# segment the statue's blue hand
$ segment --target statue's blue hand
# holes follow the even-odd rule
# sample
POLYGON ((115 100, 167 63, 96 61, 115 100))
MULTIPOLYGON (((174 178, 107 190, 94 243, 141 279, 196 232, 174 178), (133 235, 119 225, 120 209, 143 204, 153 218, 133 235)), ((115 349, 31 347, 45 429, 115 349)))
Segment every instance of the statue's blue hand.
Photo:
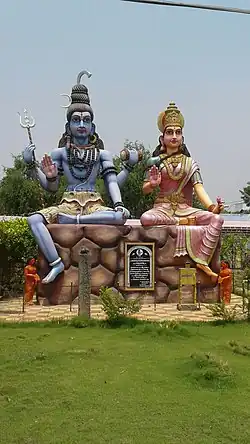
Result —
POLYGON ((123 150, 122 150, 120 154, 121 159, 125 162, 124 163, 132 167, 142 160, 142 154, 143 154, 141 149, 131 148, 127 148, 123 150))
POLYGON ((142 158, 142 154, 141 150, 138 150, 134 148, 127 148, 127 153, 128 157, 126 161, 125 160, 125 164, 130 165, 131 167, 137 164, 142 158))
POLYGON ((132 166, 138 163, 139 159, 138 151, 134 149, 129 149, 129 158, 127 162, 128 162, 128 164, 132 166))
POLYGON ((37 147, 33 144, 29 144, 25 149, 23 153, 23 159, 26 164, 29 164, 33 162, 34 158, 34 152, 36 148, 37 147))

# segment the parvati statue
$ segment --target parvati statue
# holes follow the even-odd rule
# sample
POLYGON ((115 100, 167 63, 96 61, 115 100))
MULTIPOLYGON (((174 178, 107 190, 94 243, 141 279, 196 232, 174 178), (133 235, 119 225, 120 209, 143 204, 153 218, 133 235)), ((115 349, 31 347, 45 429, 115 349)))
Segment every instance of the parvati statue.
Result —
POLYGON ((156 198, 153 208, 141 215, 141 225, 146 226, 170 225, 172 234, 176 239, 175 257, 187 255, 196 263, 198 268, 202 270, 214 280, 218 279, 218 275, 212 271, 209 265, 219 241, 223 223, 223 219, 219 214, 224 208, 220 198, 214 205, 204 188, 199 166, 191 157, 184 142, 183 134, 184 118, 180 111, 172 101, 165 111, 161 112, 158 118, 158 127, 161 133, 159 145, 148 162, 147 176, 143 185, 143 190, 145 194, 151 193, 155 188, 159 187, 159 192, 156 198), (208 211, 203 210, 192 207, 193 191, 201 203, 208 211))

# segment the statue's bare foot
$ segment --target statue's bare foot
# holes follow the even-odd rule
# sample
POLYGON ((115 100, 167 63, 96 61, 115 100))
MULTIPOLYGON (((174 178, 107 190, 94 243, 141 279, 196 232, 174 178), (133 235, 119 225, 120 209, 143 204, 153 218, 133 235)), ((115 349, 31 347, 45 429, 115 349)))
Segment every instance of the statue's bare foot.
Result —
POLYGON ((211 277, 212 280, 216 282, 218 278, 218 274, 214 273, 209 267, 201 264, 197 264, 197 268, 201 269, 204 273, 211 277))
POLYGON ((42 281, 43 284, 47 284, 53 282, 58 275, 64 271, 64 265, 62 261, 59 262, 59 263, 53 266, 51 270, 48 274, 42 281))

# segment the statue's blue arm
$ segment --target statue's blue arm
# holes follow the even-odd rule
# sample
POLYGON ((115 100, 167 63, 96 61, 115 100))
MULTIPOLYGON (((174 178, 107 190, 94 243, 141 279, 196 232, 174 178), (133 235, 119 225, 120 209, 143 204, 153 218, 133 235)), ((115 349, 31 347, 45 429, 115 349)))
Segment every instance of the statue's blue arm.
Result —
POLYGON ((119 173, 117 176, 117 181, 119 188, 122 188, 124 185, 130 173, 130 171, 124 167, 119 173))
POLYGON ((133 167, 138 163, 139 159, 138 155, 138 151, 133 149, 132 151, 130 148, 129 153, 129 159, 125 162, 123 162, 123 168, 119 173, 117 176, 117 179, 118 185, 121 189, 123 187, 125 183, 128 178, 129 174, 133 171, 133 167))
POLYGON ((100 159, 102 174, 105 184, 110 196, 113 203, 115 205, 122 202, 121 194, 117 178, 118 179, 115 167, 113 162, 111 153, 105 150, 102 150, 100 154, 100 159))

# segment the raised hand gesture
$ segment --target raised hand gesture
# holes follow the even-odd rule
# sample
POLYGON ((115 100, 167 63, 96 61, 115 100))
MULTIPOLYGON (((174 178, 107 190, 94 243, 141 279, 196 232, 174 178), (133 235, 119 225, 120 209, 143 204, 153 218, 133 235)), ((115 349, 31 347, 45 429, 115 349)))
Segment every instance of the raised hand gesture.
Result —
POLYGON ((151 185, 152 188, 155 188, 160 185, 161 181, 161 173, 160 173, 158 168, 154 165, 153 165, 150 170, 149 173, 149 181, 151 185))
POLYGON ((41 162, 41 168, 45 175, 47 179, 55 179, 58 175, 58 170, 56 164, 54 163, 49 155, 48 156, 46 153, 41 162))

